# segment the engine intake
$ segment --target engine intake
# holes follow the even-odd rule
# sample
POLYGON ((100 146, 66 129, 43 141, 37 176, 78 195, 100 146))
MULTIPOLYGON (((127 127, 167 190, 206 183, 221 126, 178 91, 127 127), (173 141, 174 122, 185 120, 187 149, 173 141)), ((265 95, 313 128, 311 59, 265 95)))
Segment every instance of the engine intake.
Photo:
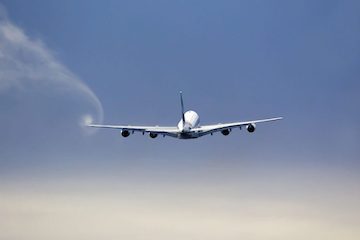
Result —
POLYGON ((159 135, 156 133, 150 132, 149 135, 151 138, 155 138, 159 135))
POLYGON ((131 133, 127 130, 123 130, 122 129, 121 134, 123 137, 128 137, 130 134, 131 133))
POLYGON ((250 125, 246 125, 248 126, 246 127, 248 132, 253 133, 255 131, 256 127, 256 125, 252 123, 248 124, 250 125))
POLYGON ((230 131, 229 129, 225 129, 220 132, 225 136, 229 135, 230 131))

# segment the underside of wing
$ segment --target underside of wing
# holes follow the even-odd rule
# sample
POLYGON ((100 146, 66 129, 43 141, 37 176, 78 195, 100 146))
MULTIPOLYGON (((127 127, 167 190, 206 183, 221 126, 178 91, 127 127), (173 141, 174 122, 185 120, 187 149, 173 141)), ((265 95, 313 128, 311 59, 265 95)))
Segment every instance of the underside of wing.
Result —
POLYGON ((141 126, 121 125, 108 125, 92 124, 87 125, 90 127, 99 128, 118 129, 122 131, 126 131, 129 133, 137 132, 146 133, 150 133, 154 135, 151 136, 156 136, 155 134, 160 134, 173 137, 176 137, 179 132, 178 128, 176 127, 155 126, 141 126))
POLYGON ((211 134, 215 132, 224 131, 222 134, 227 135, 231 129, 239 127, 239 128, 243 127, 247 128, 249 132, 251 132, 255 131, 256 124, 259 123, 275 121, 280 120, 283 118, 281 117, 278 117, 274 118, 265 119, 257 120, 240 122, 226 123, 222 124, 222 123, 211 125, 204 125, 200 127, 193 129, 192 130, 199 133, 202 136, 209 134, 211 134))

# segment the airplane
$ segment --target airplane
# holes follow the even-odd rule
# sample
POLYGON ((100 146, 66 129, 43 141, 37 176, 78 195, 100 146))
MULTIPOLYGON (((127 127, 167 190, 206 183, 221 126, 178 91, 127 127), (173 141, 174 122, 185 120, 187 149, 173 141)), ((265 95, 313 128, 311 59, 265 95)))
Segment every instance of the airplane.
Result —
POLYGON ((176 126, 164 127, 166 126, 153 126, 111 125, 88 124, 89 127, 98 128, 120 129, 122 137, 127 137, 135 132, 139 132, 143 134, 148 133, 150 138, 156 138, 158 135, 167 136, 179 139, 193 139, 205 136, 206 135, 212 135, 216 132, 221 132, 225 136, 229 135, 233 128, 237 128, 242 129, 242 126, 246 128, 248 132, 253 133, 256 128, 256 124, 259 123, 274 121, 283 119, 279 117, 258 120, 238 122, 213 124, 214 125, 200 125, 200 119, 198 114, 194 111, 190 110, 185 112, 184 107, 182 92, 180 90, 181 113, 182 117, 176 126))

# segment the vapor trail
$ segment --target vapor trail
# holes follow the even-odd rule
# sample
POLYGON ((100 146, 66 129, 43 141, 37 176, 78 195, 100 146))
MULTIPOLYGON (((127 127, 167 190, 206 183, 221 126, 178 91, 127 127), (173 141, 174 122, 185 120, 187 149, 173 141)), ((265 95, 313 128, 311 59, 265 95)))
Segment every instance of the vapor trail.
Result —
MULTIPOLYGON (((33 39, 27 36, 23 30, 10 21, 0 4, 0 94, 11 89, 16 89, 22 91, 27 91, 33 88, 44 87, 51 90, 75 92, 81 96, 94 106, 96 113, 96 122, 102 122, 103 118, 103 111, 101 103, 92 90, 65 66, 57 60, 49 49, 38 39, 33 39)), ((86 120, 89 121, 89 116, 86 120)))

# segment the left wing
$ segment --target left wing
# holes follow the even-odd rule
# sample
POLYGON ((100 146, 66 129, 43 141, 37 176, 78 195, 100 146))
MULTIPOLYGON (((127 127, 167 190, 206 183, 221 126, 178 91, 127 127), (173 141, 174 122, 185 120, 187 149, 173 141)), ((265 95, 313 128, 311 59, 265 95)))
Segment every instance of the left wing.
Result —
POLYGON ((135 132, 149 133, 153 133, 161 135, 165 135, 173 137, 176 137, 179 132, 178 128, 176 127, 171 127, 151 126, 133 126, 127 125, 129 126, 123 125, 106 125, 92 124, 87 125, 90 127, 99 128, 104 128, 115 129, 126 130, 130 132, 135 132))
POLYGON ((191 130, 197 132, 202 136, 216 132, 228 129, 230 129, 238 127, 247 127, 250 125, 254 126, 255 128, 255 124, 260 123, 266 122, 275 121, 283 119, 282 117, 275 117, 277 118, 273 118, 258 120, 249 121, 239 122, 227 123, 223 124, 205 125, 201 126, 197 128, 191 130))

